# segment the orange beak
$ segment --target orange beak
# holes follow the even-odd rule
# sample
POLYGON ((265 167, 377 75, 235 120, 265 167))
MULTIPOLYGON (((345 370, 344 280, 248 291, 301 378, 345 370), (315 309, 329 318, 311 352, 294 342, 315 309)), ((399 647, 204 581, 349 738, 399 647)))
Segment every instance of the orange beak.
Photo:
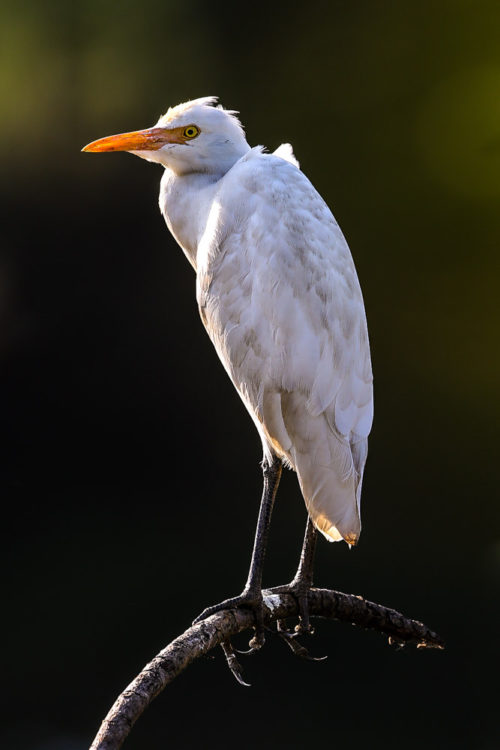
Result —
POLYGON ((169 129, 158 127, 154 128, 114 135, 96 140, 85 146, 81 151, 88 152, 136 151, 153 150, 158 150, 168 143, 184 143, 185 139, 181 136, 183 128, 177 128, 169 129))

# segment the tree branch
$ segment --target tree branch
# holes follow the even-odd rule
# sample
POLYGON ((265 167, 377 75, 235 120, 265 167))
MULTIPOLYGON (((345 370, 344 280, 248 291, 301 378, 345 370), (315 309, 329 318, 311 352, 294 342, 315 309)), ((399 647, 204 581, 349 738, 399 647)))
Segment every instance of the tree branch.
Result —
MULTIPOLYGON (((254 617, 250 610, 234 609, 219 612, 191 627, 166 647, 146 665, 141 672, 120 695, 103 721, 90 750, 118 750, 130 732, 134 724, 154 698, 192 662, 218 645, 223 645, 229 666, 234 670, 230 660, 235 658, 228 643, 231 637, 254 626, 254 617)), ((311 616, 326 618, 349 622, 360 627, 378 631, 389 636, 389 642, 401 645, 413 642, 419 648, 444 648, 444 643, 439 636, 422 623, 409 619, 397 611, 366 600, 361 597, 324 589, 311 589, 309 593, 309 606, 311 616)), ((278 594, 271 589, 263 591, 266 624, 298 615, 297 601, 289 594, 278 594)))

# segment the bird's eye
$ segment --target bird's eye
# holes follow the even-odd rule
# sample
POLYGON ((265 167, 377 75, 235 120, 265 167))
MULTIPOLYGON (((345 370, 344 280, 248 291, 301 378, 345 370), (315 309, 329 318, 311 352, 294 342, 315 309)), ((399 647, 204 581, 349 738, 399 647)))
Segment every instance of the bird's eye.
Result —
POLYGON ((194 125, 190 125, 185 128, 183 132, 183 136, 188 139, 191 139, 196 137, 200 132, 199 128, 194 125))

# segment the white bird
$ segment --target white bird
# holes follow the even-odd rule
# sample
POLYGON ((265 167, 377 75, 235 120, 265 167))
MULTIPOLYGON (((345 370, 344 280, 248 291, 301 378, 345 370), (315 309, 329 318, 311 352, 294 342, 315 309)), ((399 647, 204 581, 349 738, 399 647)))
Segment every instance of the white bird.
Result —
POLYGON ((283 588, 298 596, 303 629, 308 629, 307 592, 312 583, 312 561, 317 528, 327 540, 356 544, 360 533, 360 494, 373 413, 372 375, 366 318, 361 290, 348 245, 331 211, 299 167, 289 143, 281 145, 272 155, 259 146, 250 148, 236 113, 216 105, 217 97, 205 97, 170 108, 151 129, 107 137, 87 145, 83 151, 128 151, 165 167, 160 190, 160 208, 169 229, 196 272, 197 299, 202 321, 228 374, 241 397, 259 433, 263 448, 264 489, 248 581, 241 595, 207 608, 198 620, 228 606, 250 606, 262 617, 262 568, 270 517, 283 463, 296 471, 309 516, 299 570, 291 584, 283 588))

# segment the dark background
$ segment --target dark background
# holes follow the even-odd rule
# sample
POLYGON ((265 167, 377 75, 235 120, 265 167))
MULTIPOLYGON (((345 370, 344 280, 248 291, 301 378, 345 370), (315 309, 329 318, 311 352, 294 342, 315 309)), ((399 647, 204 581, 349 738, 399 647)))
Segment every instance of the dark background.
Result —
MULTIPOLYGON (((194 273, 168 233, 156 205, 161 169, 125 154, 97 156, 79 153, 83 144, 103 135, 150 126, 168 106, 198 96, 218 94, 225 107, 239 109, 251 145, 291 142, 304 170, 334 210, 353 251, 366 301, 376 384, 376 413, 363 496, 363 532, 358 549, 320 543, 315 583, 365 595, 425 621, 447 640, 446 652, 394 651, 380 636, 335 623, 320 623, 310 651, 330 656, 322 665, 298 662, 278 641, 245 663, 251 690, 237 686, 219 653, 194 665, 158 698, 133 730, 127 748, 299 748, 326 742, 350 747, 491 750, 498 746, 496 678, 500 536, 498 526, 498 264, 500 176, 500 7, 495 1, 309 2, 235 4, 172 0, 45 2, 3 0, 0 15, 0 116, 2 243, 0 264, 1 456, 4 543, 2 707, 0 745, 7 750, 85 750, 115 697, 155 653, 186 627, 201 608, 240 591, 246 576, 260 492, 260 441, 202 329, 194 300, 194 273)), ((288 581, 296 565, 306 515, 294 475, 287 473, 278 499, 265 584, 288 581)))

